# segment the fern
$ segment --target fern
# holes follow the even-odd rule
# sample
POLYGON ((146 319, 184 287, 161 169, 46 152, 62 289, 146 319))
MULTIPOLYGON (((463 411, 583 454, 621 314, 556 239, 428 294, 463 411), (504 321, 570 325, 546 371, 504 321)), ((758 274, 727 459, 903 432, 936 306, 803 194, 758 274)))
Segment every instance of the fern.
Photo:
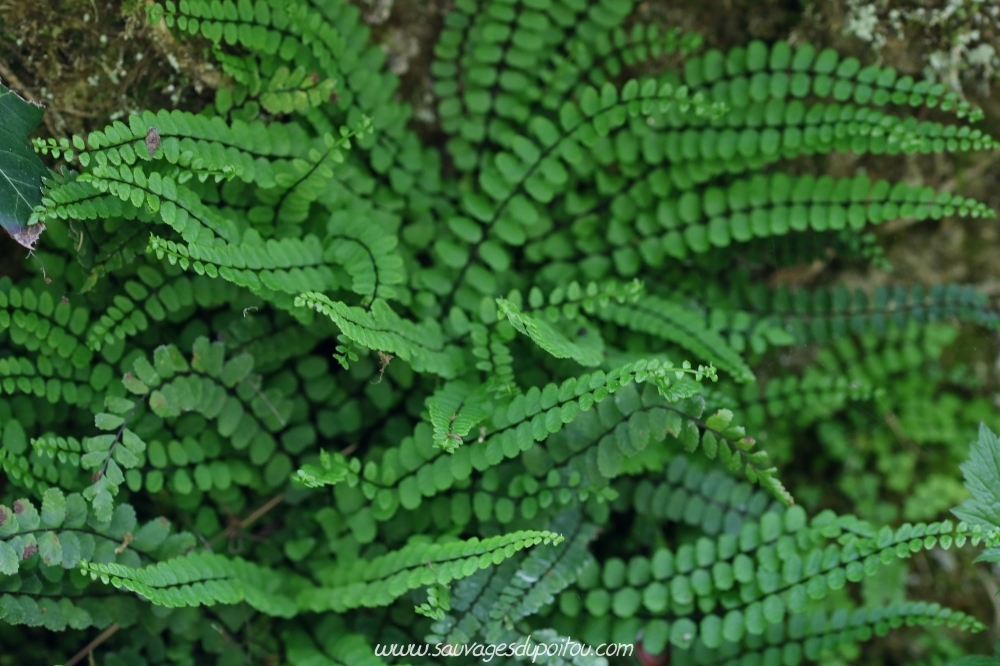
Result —
POLYGON ((445 585, 469 575, 480 569, 499 564, 514 553, 530 546, 557 544, 563 540, 561 535, 543 531, 516 532, 483 540, 473 539, 469 541, 434 544, 415 544, 381 557, 369 563, 358 561, 353 567, 341 567, 318 573, 324 587, 301 592, 297 600, 299 605, 313 611, 333 610, 341 612, 350 608, 380 606, 386 605, 409 589, 434 583, 445 585))
POLYGON ((159 606, 176 607, 211 605, 218 603, 233 604, 243 600, 260 612, 283 617, 293 617, 297 610, 293 601, 279 592, 280 587, 265 571, 238 558, 230 561, 218 555, 195 553, 185 557, 167 560, 150 567, 138 569, 113 563, 106 564, 83 562, 81 566, 82 571, 90 574, 91 578, 135 593, 159 606))
MULTIPOLYGON (((943 88, 804 44, 754 42, 728 50, 704 49, 701 36, 636 23, 631 0, 458 1, 446 17, 430 70, 442 142, 424 143, 355 6, 342 0, 168 0, 148 4, 149 23, 208 40, 225 76, 205 111, 134 111, 85 135, 35 141, 35 151, 64 164, 50 174, 33 217, 46 226, 37 250, 46 270, 0 281, 0 621, 51 630, 121 627, 94 651, 108 664, 253 660, 297 664, 437 663, 439 656, 379 656, 376 645, 538 642, 623 643, 677 664, 813 662, 903 624, 983 630, 976 618, 926 601, 857 606, 842 589, 918 552, 984 543, 995 560, 999 528, 990 509, 990 435, 984 429, 966 471, 973 495, 954 524, 934 514, 957 491, 944 466, 923 483, 881 434, 856 446, 847 426, 890 411, 912 441, 961 450, 967 420, 990 417, 990 405, 937 389, 969 386, 943 370, 956 319, 994 329, 998 316, 990 299, 965 286, 769 289, 767 266, 835 253, 872 264, 885 261, 873 228, 899 219, 989 218, 995 214, 983 202, 913 184, 794 173, 792 159, 837 151, 890 156, 996 149, 996 141, 971 125, 982 113, 943 88), (822 455, 848 470, 829 483, 854 500, 856 517, 828 511, 797 461, 822 455), (877 469, 910 523, 882 526, 850 467, 877 469), (920 121, 905 109, 951 112, 920 121), (655 73, 669 55, 680 71, 655 73)), ((617 666, 616 657, 545 655, 538 663, 617 666)), ((30 633, 13 628, 11 655, 31 662, 30 633)), ((51 654, 76 654, 78 634, 66 633, 51 654)))

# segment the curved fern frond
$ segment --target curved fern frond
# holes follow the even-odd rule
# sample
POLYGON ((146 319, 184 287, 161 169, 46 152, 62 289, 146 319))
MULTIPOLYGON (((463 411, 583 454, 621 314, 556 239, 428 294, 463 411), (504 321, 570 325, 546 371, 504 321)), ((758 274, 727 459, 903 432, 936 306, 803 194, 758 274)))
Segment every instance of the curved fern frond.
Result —
POLYGON ((630 303, 610 303, 596 311, 597 316, 634 330, 650 334, 667 340, 697 355, 700 360, 714 364, 733 375, 736 380, 742 382, 752 380, 754 375, 740 355, 733 350, 722 338, 705 326, 701 315, 682 306, 655 296, 644 295, 630 303))
MULTIPOLYGON (((622 495, 630 498, 638 513, 659 520, 681 522, 697 528, 709 536, 716 536, 722 533, 739 534, 743 524, 757 520, 766 512, 780 515, 784 506, 765 491, 739 481, 717 469, 707 471, 684 455, 675 455, 670 462, 663 481, 657 482, 646 479, 632 485, 622 495)), ((616 484, 616 488, 624 489, 622 484, 616 484)))
POLYGON ((493 406, 488 396, 488 386, 483 384, 474 387, 467 382, 450 382, 427 399, 428 414, 434 430, 434 442, 436 446, 451 453, 463 443, 465 435, 493 412, 493 406))
POLYGON ((159 259, 167 259, 171 265, 177 264, 184 270, 190 268, 200 275, 206 275, 211 278, 220 277, 289 309, 292 299, 278 295, 296 295, 306 291, 332 291, 339 283, 325 258, 325 252, 318 238, 311 235, 300 238, 269 239, 265 242, 256 237, 239 244, 215 243, 194 243, 180 244, 151 234, 147 250, 159 259))
POLYGON ((149 567, 137 568, 114 563, 81 562, 81 571, 95 580, 128 590, 153 603, 170 608, 209 606, 217 603, 230 605, 244 601, 257 611, 268 615, 287 618, 293 617, 299 612, 292 598, 281 592, 285 580, 272 571, 247 562, 241 558, 228 558, 214 553, 194 552, 185 556, 163 561, 149 567))
POLYGON ((363 296, 365 305, 376 298, 389 299, 397 296, 398 285, 404 282, 405 272, 401 256, 395 251, 399 238, 379 222, 377 214, 370 206, 363 205, 359 199, 351 208, 335 212, 330 219, 324 241, 326 246, 324 257, 327 261, 336 261, 352 278, 351 290, 363 296))
POLYGON ((331 300, 322 294, 311 292, 295 297, 295 307, 309 307, 329 317, 347 337, 361 345, 372 350, 390 352, 413 364, 415 370, 436 373, 447 379, 455 377, 460 366, 456 348, 445 347, 440 329, 430 321, 418 325, 403 319, 392 310, 384 300, 376 299, 368 311, 331 300))
POLYGON ((556 358, 566 358, 573 359, 581 365, 593 367, 601 364, 604 357, 603 341, 596 332, 581 329, 585 335, 577 335, 575 339, 571 339, 556 330, 550 322, 543 318, 520 312, 516 305, 505 299, 497 299, 499 315, 509 321, 516 330, 527 336, 541 348, 556 358))
POLYGON ((444 585, 471 575, 480 569, 497 565, 524 548, 540 545, 559 545, 563 540, 563 536, 547 531, 522 531, 489 538, 439 543, 416 543, 369 561, 358 560, 354 564, 320 572, 322 587, 301 591, 298 596, 299 607, 316 612, 331 610, 340 612, 351 608, 385 606, 409 590, 433 584, 444 585))
POLYGON ((223 280, 214 280, 203 274, 192 278, 182 274, 163 274, 154 267, 146 265, 137 270, 136 279, 128 279, 123 286, 123 293, 116 296, 112 301, 112 305, 87 329, 87 346, 91 349, 98 351, 105 345, 140 334, 154 324, 175 319, 197 308, 212 309, 227 306, 240 310, 258 299, 249 300, 247 293, 234 284, 223 280))

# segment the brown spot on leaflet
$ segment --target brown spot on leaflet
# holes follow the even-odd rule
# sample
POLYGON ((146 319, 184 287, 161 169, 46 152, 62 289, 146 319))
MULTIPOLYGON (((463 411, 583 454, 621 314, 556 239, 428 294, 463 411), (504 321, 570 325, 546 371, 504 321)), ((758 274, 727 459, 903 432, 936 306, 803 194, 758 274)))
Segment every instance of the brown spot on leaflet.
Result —
POLYGON ((147 149, 148 150, 150 159, 153 159, 156 150, 160 145, 160 136, 156 127, 150 127, 147 134, 145 141, 147 149))

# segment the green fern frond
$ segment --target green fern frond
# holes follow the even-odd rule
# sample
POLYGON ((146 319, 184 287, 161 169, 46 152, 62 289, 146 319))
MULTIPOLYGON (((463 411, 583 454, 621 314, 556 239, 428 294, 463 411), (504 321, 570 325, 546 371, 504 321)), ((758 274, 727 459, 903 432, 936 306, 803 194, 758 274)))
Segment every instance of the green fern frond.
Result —
POLYGON ((710 537, 721 533, 738 534, 744 523, 759 519, 765 512, 779 515, 784 507, 765 491, 736 480, 717 469, 707 471, 685 456, 677 455, 671 459, 663 481, 657 483, 647 479, 633 485, 627 491, 619 484, 623 497, 630 497, 638 513, 655 519, 683 523, 697 528, 710 537))
POLYGON ((333 214, 327 228, 325 259, 343 266, 352 279, 351 290, 363 296, 366 304, 377 298, 389 299, 395 297, 400 284, 404 282, 405 275, 402 258, 394 251, 398 243, 398 238, 383 226, 371 223, 371 218, 377 215, 376 211, 358 201, 350 208, 333 214))
POLYGON ((827 289, 791 291, 783 287, 770 293, 757 287, 747 289, 734 304, 736 308, 747 311, 753 319, 771 318, 793 335, 797 343, 829 342, 848 335, 861 334, 870 330, 883 335, 890 324, 905 328, 910 319, 921 324, 955 318, 970 321, 988 327, 995 327, 1000 316, 985 295, 968 286, 952 284, 939 284, 928 290, 919 285, 890 287, 878 286, 872 296, 859 288, 852 293, 842 285, 827 289))
POLYGON ((323 587, 301 591, 298 597, 299 606, 314 612, 386 605, 407 591, 435 583, 445 585, 473 574, 478 570, 497 565, 525 547, 557 545, 564 540, 561 535, 545 531, 522 531, 480 540, 458 541, 439 543, 416 543, 370 561, 359 560, 353 565, 336 568, 319 574, 323 587))
POLYGON ((296 615, 298 611, 293 600, 281 591, 283 580, 267 570, 238 558, 230 559, 217 554, 195 552, 185 556, 166 560, 149 567, 137 568, 114 563, 81 562, 80 569, 94 580, 100 579, 104 583, 130 591, 153 603, 170 608, 209 606, 219 603, 232 605, 244 601, 257 611, 269 615, 288 618, 296 615))
POLYGON ((361 345, 372 350, 390 352, 413 364, 415 370, 433 372, 447 379, 456 376, 459 367, 458 360, 449 348, 445 347, 440 330, 429 322, 417 325, 400 318, 385 301, 378 299, 372 302, 370 311, 331 300, 322 294, 311 292, 296 297, 295 302, 296 307, 309 307, 329 317, 347 337, 361 345))
POLYGON ((270 239, 264 243, 259 237, 246 239, 240 244, 178 243, 152 235, 149 240, 148 251, 160 259, 166 258, 171 265, 177 264, 184 270, 190 268, 200 275, 206 275, 211 278, 220 277, 290 310, 292 299, 287 296, 311 290, 329 291, 338 286, 338 281, 324 258, 324 250, 318 238, 310 235, 300 239, 287 238, 280 240, 270 239))
POLYGON ((488 398, 486 385, 473 386, 464 382, 450 382, 426 400, 430 421, 434 429, 434 442, 436 446, 448 452, 452 452, 463 443, 464 437, 477 425, 492 413, 493 406, 488 398))
POLYGON ((711 86, 714 97, 724 99, 735 107, 744 106, 750 101, 761 102, 770 97, 780 99, 788 95, 798 98, 809 96, 831 97, 838 102, 853 101, 858 104, 938 107, 945 111, 954 111, 958 118, 968 118, 971 123, 982 118, 982 111, 973 107, 944 85, 925 81, 917 82, 910 76, 899 77, 894 68, 874 66, 862 67, 857 58, 843 58, 831 47, 818 52, 811 44, 800 44, 795 50, 784 40, 769 46, 756 39, 745 47, 738 47, 724 54, 714 48, 685 62, 685 83, 693 88, 711 86))
POLYGON ((705 327, 701 315, 682 306, 654 296, 641 296, 633 302, 622 304, 610 303, 596 312, 598 316, 628 328, 661 337, 695 354, 702 360, 718 364, 721 369, 732 374, 737 381, 750 381, 754 375, 742 358, 720 337, 705 327))

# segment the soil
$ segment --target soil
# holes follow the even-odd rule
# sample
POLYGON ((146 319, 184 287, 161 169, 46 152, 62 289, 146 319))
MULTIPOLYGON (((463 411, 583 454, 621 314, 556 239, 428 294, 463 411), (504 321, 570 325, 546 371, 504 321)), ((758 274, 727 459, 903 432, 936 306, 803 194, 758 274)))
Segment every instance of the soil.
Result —
MULTIPOLYGON (((196 111, 210 103, 222 77, 212 64, 210 44, 195 37, 174 38, 163 26, 146 26, 144 0, 0 0, 0 81, 48 109, 36 137, 61 137, 95 130, 128 113, 144 109, 179 108, 196 111)), ((891 223, 878 230, 894 271, 861 269, 832 260, 801 269, 775 272, 771 282, 802 285, 839 281, 854 287, 880 284, 956 282, 972 283, 991 296, 1000 297, 1000 263, 995 260, 998 243, 996 220, 951 220, 891 223)), ((638 4, 634 19, 700 32, 711 47, 727 48, 753 39, 803 41, 832 46, 867 63, 877 59, 869 43, 843 35, 849 0, 647 0, 638 4)), ((415 106, 415 126, 428 140, 436 137, 429 71, 434 42, 451 3, 446 0, 357 0, 374 38, 388 53, 388 66, 403 78, 399 94, 415 106)), ((887 159, 833 155, 821 166, 835 175, 851 175, 864 168, 874 180, 883 177, 956 190, 1000 210, 1000 155, 985 153, 952 156, 917 156, 887 159)), ((996 638, 1000 612, 994 610, 997 576, 982 569, 972 575, 966 552, 959 563, 918 556, 908 584, 911 597, 935 600, 970 612, 994 627, 973 641, 975 648, 984 653, 996 638)), ((881 52, 881 61, 905 74, 920 75, 930 49, 947 37, 925 29, 909 39, 890 38, 881 52)), ((895 632, 865 648, 866 663, 904 663, 919 655, 918 632, 895 632)), ((997 388, 997 335, 976 333, 966 339, 966 353, 976 374, 997 388)), ((981 127, 994 133, 1000 119, 1000 97, 973 92, 971 99, 987 112, 981 127)), ((16 273, 25 251, 6 238, 0 241, 0 274, 16 273)), ((902 0, 884 0, 878 5, 904 4, 902 0)))

